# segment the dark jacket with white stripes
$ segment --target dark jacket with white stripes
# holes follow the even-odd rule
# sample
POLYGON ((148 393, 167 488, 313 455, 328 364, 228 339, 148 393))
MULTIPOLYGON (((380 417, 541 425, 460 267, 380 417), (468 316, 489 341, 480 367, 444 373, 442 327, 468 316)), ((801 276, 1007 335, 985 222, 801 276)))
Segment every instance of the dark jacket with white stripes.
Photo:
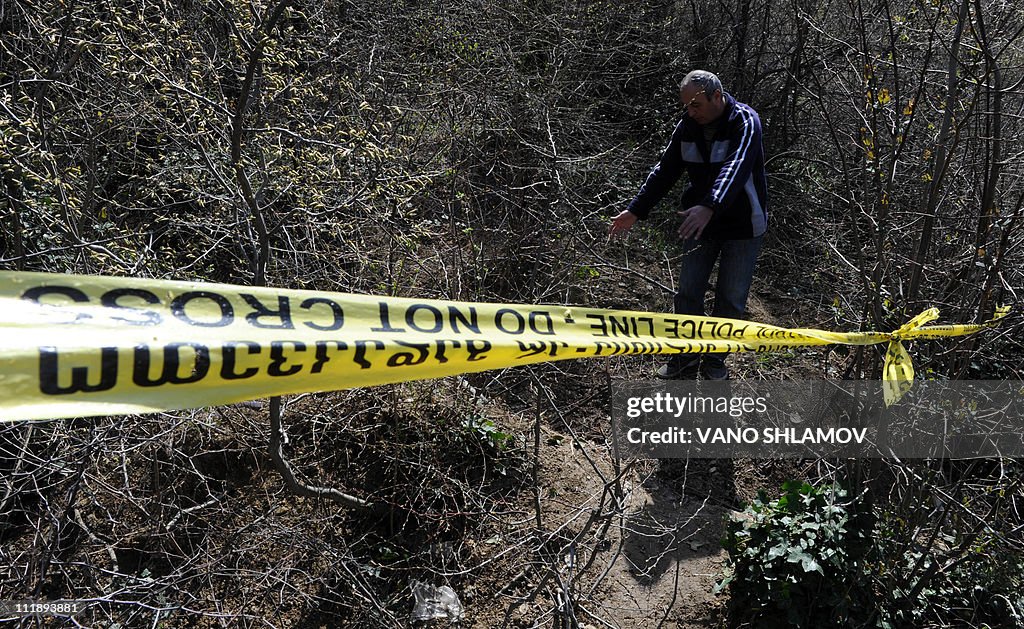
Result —
POLYGON ((650 211, 668 192, 684 170, 688 173, 690 186, 682 195, 682 209, 705 204, 714 212, 701 237, 705 239, 742 239, 760 236, 767 229, 767 191, 760 119, 754 110, 725 93, 725 109, 717 122, 718 127, 709 147, 705 139, 703 127, 685 115, 678 124, 664 153, 627 209, 642 219, 647 217, 650 211))

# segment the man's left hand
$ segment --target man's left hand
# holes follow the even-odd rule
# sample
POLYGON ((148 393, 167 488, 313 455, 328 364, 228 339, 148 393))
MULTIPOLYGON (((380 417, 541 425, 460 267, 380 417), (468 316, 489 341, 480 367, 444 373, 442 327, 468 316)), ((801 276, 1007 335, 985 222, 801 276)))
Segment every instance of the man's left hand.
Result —
POLYGON ((706 226, 713 216, 713 210, 707 206, 701 205, 696 205, 677 213, 684 219, 678 230, 679 236, 684 239, 699 239, 701 236, 706 226))

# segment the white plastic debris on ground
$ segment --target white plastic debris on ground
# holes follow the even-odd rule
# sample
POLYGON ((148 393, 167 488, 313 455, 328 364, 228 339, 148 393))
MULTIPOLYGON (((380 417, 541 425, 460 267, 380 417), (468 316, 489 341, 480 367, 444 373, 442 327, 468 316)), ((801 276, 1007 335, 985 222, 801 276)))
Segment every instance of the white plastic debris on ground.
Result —
POLYGON ((415 601, 411 617, 412 621, 424 621, 444 619, 457 620, 462 616, 463 608, 454 590, 448 586, 437 587, 418 581, 413 581, 411 585, 415 601))

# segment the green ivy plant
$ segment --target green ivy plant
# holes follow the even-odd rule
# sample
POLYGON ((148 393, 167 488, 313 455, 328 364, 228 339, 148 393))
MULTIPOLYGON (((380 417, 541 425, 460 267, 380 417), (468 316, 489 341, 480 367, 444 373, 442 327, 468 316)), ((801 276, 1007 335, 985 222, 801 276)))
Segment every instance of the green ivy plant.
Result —
POLYGON ((863 531, 871 529, 860 525, 845 490, 835 485, 820 488, 796 481, 788 481, 782 487, 783 495, 776 500, 769 500, 763 491, 742 513, 730 516, 723 544, 729 555, 727 575, 718 586, 719 591, 729 586, 738 622, 749 622, 758 627, 834 627, 852 626, 872 616, 866 594, 869 590, 863 566, 863 559, 869 536, 863 531))

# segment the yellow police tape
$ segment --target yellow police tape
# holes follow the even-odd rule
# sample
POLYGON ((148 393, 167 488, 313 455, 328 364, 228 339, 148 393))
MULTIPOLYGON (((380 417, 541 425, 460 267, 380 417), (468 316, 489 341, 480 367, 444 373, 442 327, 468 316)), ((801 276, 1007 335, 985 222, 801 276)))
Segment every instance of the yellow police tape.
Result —
POLYGON ((938 316, 936 308, 924 312, 895 332, 842 333, 800 328, 789 329, 747 321, 575 307, 454 302, 126 278, 0 272, 0 420, 22 420, 149 412, 209 406, 292 393, 333 390, 436 377, 572 358, 622 355, 774 350, 804 346, 890 343, 884 364, 885 400, 890 404, 911 387, 914 367, 900 341, 969 334, 990 326, 1008 311, 1000 308, 993 320, 984 324, 923 327, 938 316))

